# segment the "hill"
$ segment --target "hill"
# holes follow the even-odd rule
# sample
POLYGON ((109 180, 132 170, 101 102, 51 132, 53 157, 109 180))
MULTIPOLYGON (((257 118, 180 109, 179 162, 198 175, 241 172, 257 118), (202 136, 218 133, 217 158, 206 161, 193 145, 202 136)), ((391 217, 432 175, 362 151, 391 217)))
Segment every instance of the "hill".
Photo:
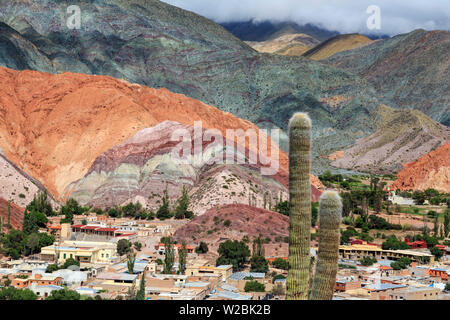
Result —
POLYGON ((289 217, 283 215, 279 213, 242 204, 236 204, 211 208, 205 214, 196 217, 187 224, 176 231, 173 238, 179 242, 184 240, 188 243, 196 243, 204 240, 208 245, 210 251, 216 251, 221 242, 228 240, 241 240, 245 235, 251 240, 261 235, 262 239, 269 238, 274 243, 284 243, 284 238, 289 236, 289 217), (230 222, 229 226, 223 225, 228 219, 230 222), (266 227, 270 224, 270 228, 266 227))
POLYGON ((314 60, 320 60, 325 59, 337 53, 357 48, 363 46, 372 42, 372 40, 367 37, 363 35, 357 34, 345 34, 336 36, 321 43, 312 48, 303 54, 303 56, 310 58, 314 60))
POLYGON ((319 43, 319 41, 307 35, 298 33, 296 34, 285 34, 280 36, 273 39, 260 42, 247 42, 252 48, 260 52, 267 53, 273 53, 282 55, 293 56, 300 56, 311 48, 319 43))
POLYGON ((438 123, 417 110, 396 110, 385 106, 381 106, 377 109, 378 115, 374 119, 374 123, 377 123, 378 127, 375 133, 367 137, 359 139, 354 146, 350 148, 331 155, 330 158, 335 160, 330 164, 337 167, 344 168, 367 172, 382 173, 380 174, 397 172, 402 168, 402 164, 413 161, 435 149, 447 142, 450 138, 450 128, 449 128, 438 123))
POLYGON ((286 34, 297 34, 299 33, 308 35, 320 41, 324 41, 339 34, 338 32, 327 30, 310 24, 300 25, 294 22, 279 22, 279 23, 267 21, 255 22, 251 20, 249 21, 222 23, 221 25, 235 36, 244 41, 251 41, 260 42, 274 39, 286 34))
MULTIPOLYGON (((53 73, 72 72, 88 74, 107 75, 154 88, 166 88, 172 92, 184 94, 259 125, 270 125, 286 130, 289 119, 295 111, 307 111, 314 120, 314 138, 333 136, 346 147, 354 142, 354 132, 362 132, 365 136, 375 129, 366 116, 378 106, 375 92, 367 83, 351 73, 309 59, 258 53, 219 25, 205 18, 156 0, 115 0, 79 1, 83 14, 81 29, 68 30, 65 19, 68 2, 52 0, 37 2, 13 0, 5 3, 0 14, 0 19, 4 24, 1 33, 2 44, 9 47, 0 58, 0 65, 20 69, 31 69, 53 73), (344 94, 347 99, 342 101, 340 108, 333 108, 323 101, 344 94), (352 117, 351 126, 347 118, 352 117)), ((334 148, 334 144, 323 138, 320 146, 334 148)), ((314 161, 314 166, 320 166, 320 161, 314 161)))
POLYGON ((404 168, 397 175, 398 179, 390 186, 392 190, 400 189, 401 190, 421 190, 423 191, 429 188, 433 188, 442 192, 450 193, 450 143, 447 143, 437 149, 421 157, 416 161, 404 165, 404 168))
POLYGON ((416 30, 407 34, 399 35, 388 39, 375 41, 368 45, 350 51, 342 52, 331 57, 323 62, 358 74, 371 83, 379 93, 379 99, 389 106, 419 110, 442 124, 450 125, 450 31, 434 31, 416 30))

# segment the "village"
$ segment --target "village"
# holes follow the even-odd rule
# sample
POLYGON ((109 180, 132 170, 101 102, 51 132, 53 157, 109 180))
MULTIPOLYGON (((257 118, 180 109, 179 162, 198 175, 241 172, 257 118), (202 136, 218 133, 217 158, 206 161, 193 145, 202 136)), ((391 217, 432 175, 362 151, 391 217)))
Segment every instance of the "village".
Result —
MULTIPOLYGON (((226 256, 225 244, 219 260, 216 252, 208 252, 208 244, 202 241, 194 245, 174 241, 173 236, 176 230, 187 223, 189 219, 163 219, 143 220, 130 217, 113 217, 96 211, 71 216, 71 222, 67 221, 68 215, 49 216, 46 223, 38 229, 39 239, 53 236, 54 242, 32 253, 15 258, 3 254, 0 263, 0 290, 32 291, 37 299, 56 299, 59 294, 73 299, 120 300, 133 300, 140 296, 140 300, 280 300, 285 299, 287 270, 287 243, 279 244, 280 249, 273 250, 273 244, 268 244, 259 237, 249 241, 225 241, 235 254, 234 260, 226 256), (222 258, 226 263, 220 264, 222 258), (245 243, 249 243, 251 251, 245 243)), ((385 242, 360 236, 354 228, 349 227, 342 233, 339 251, 339 267, 335 287, 334 300, 405 300, 450 299, 450 249, 449 245, 434 244, 443 253, 436 258, 426 240, 409 239, 395 240, 397 248, 386 248, 385 242)), ((318 251, 318 242, 313 240, 310 248, 313 263, 318 251)), ((311 227, 312 239, 317 232, 317 227, 311 227)))

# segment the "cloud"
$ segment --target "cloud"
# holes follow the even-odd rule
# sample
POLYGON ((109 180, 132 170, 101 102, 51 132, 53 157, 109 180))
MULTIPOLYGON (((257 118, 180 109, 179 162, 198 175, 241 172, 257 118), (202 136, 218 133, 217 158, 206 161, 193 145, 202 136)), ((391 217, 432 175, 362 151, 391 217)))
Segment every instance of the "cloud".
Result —
POLYGON ((285 21, 291 21, 301 24, 311 23, 329 30, 334 30, 344 33, 386 34, 391 35, 409 32, 415 29, 422 28, 428 30, 440 29, 445 30, 450 30, 450 6, 447 0, 319 0, 162 0, 168 3, 199 14, 220 23, 254 20, 255 22, 267 20, 274 22, 285 21), (367 22, 370 15, 366 10, 371 4, 380 7, 380 30, 368 29, 367 22))

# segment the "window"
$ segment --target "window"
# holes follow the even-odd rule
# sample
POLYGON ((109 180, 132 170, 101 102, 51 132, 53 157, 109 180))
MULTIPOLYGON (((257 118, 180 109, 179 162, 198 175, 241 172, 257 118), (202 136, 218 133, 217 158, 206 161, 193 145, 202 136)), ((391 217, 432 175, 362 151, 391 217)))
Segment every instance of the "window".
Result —
POLYGON ((70 254, 70 258, 73 258, 73 256, 74 255, 70 254))
POLYGON ((64 259, 66 259, 66 253, 64 253, 63 256, 64 259))

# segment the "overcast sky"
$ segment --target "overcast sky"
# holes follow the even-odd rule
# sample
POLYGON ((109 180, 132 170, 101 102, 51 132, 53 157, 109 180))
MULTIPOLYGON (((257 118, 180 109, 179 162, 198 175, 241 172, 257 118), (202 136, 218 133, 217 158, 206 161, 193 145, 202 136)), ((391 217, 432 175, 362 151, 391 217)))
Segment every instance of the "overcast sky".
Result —
POLYGON ((355 32, 369 34, 384 34, 393 35, 407 32, 420 28, 431 30, 437 29, 450 30, 450 0, 162 0, 168 3, 197 13, 220 23, 254 20, 259 21, 267 20, 274 21, 292 21, 302 24, 311 23, 329 30, 334 30, 344 33, 351 33, 355 32), (377 5, 380 9, 381 24, 379 30, 375 29, 370 30, 367 26, 367 20, 371 14, 365 12, 370 5, 377 5))

